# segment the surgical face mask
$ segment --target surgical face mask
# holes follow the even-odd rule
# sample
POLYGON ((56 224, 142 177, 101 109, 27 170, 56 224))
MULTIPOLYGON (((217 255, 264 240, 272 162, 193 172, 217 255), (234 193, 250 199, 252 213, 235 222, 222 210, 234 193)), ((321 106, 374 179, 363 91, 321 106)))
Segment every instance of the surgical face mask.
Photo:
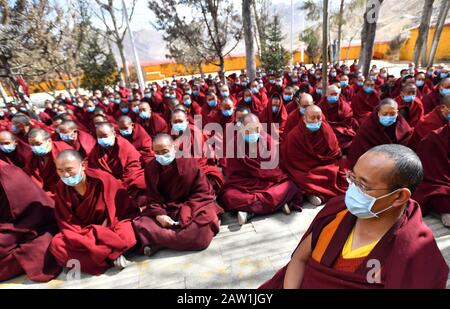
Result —
POLYGON ((192 90, 188 89, 190 90, 185 90, 185 94, 191 95, 192 94, 192 90))
POLYGON ((2 111, 0 111, 0 117, 4 117, 4 112, 2 111))
POLYGON ((194 90, 193 93, 193 95, 198 96, 199 95, 199 91, 198 90, 194 90))
POLYGON ((132 106, 132 111, 137 114, 139 113, 139 107, 138 106, 134 106, 133 108, 132 106))
POLYGON ((114 103, 118 105, 119 104, 121 103, 121 99, 114 99, 114 103))
POLYGON ((104 100, 103 103, 104 105, 109 106, 109 102, 110 104, 109 100, 104 100))
POLYGON ((97 139, 99 145, 104 148, 108 148, 113 146, 115 142, 115 137, 114 135, 110 137, 100 138, 97 139))
POLYGON ((150 115, 151 116, 149 112, 145 111, 143 111, 139 113, 140 118, 145 119, 150 119, 150 115))
POLYGON ((208 105, 213 108, 214 107, 218 106, 217 105, 217 101, 215 100, 210 100, 209 102, 208 100, 208 105))
POLYGON ((120 134, 123 136, 130 136, 133 132, 134 131, 130 128, 131 129, 120 130, 120 134))
POLYGON ((164 166, 170 165, 174 160, 175 159, 175 155, 170 153, 168 153, 164 155, 155 155, 156 161, 160 164, 164 166))
POLYGON ((244 97, 244 101, 245 103, 249 103, 252 102, 252 98, 250 97, 244 97))
POLYGON ((256 87, 252 87, 254 88, 251 88, 252 93, 257 94, 258 94, 259 90, 260 89, 256 87))
POLYGON ((332 77, 336 77, 337 76, 336 72, 331 72, 330 76, 332 77))
POLYGON ((293 99, 293 95, 283 95, 283 100, 286 101, 291 101, 293 99))
POLYGON ((184 105, 189 106, 193 103, 192 102, 190 99, 186 99, 185 101, 184 99, 184 105))
POLYGON ((283 82, 281 81, 277 81, 275 84, 279 87, 281 87, 283 84, 283 82))
POLYGON ((448 77, 448 73, 442 72, 440 74, 440 78, 443 79, 447 77, 448 77))
POLYGON ((306 108, 302 107, 301 106, 299 110, 300 114, 304 115, 304 114, 306 110, 306 108))
POLYGON ((447 89, 444 88, 440 89, 440 92, 442 96, 446 96, 450 95, 450 89, 447 89))
POLYGON ((339 99, 339 95, 335 96, 329 96, 327 97, 327 101, 330 103, 337 103, 339 99))
POLYGON ((383 78, 387 78, 387 73, 382 73, 379 75, 383 78))
POLYGON ((370 94, 374 92, 374 88, 370 87, 364 87, 364 91, 369 94, 370 94))
POLYGON ((363 86, 364 83, 362 82, 357 82, 358 87, 359 86, 363 86))
POLYGON ((306 128, 312 132, 318 131, 321 127, 322 123, 322 121, 318 121, 320 122, 312 123, 306 123, 306 128))
POLYGON ((169 93, 165 93, 164 96, 166 98, 170 98, 170 94, 169 93))
POLYGON ((242 82, 242 86, 246 87, 248 84, 248 82, 244 81, 242 82))
POLYGON ((0 150, 5 153, 11 153, 15 151, 16 147, 15 145, 0 145, 0 150))
POLYGON ((342 87, 347 87, 349 83, 347 82, 349 81, 340 81, 341 88, 342 87))
POLYGON ((321 88, 317 88, 316 91, 317 94, 321 95, 323 93, 321 88))
POLYGON ((377 198, 371 196, 365 193, 358 187, 353 183, 351 183, 348 188, 345 195, 345 202, 346 206, 350 213, 359 218, 367 219, 377 217, 380 213, 384 212, 393 207, 392 205, 374 214, 372 211, 373 206, 377 200, 381 199, 390 195, 398 191, 396 190, 392 192, 377 198))
POLYGON ((422 87, 424 85, 424 81, 422 80, 417 80, 416 83, 417 88, 418 87, 422 87))
POLYGON ((225 110, 222 110, 222 112, 223 116, 227 117, 231 117, 233 113, 233 109, 229 109, 225 110))
POLYGON ((392 125, 396 122, 397 116, 379 116, 379 121, 383 126, 388 127, 392 125))
POLYGON ((249 143, 255 143, 259 140, 260 136, 260 133, 250 133, 252 134, 244 135, 244 140, 249 143))
POLYGON ((101 99, 102 95, 98 94, 96 96, 97 99, 101 99))
POLYGON ((174 131, 181 132, 185 131, 187 128, 187 122, 183 122, 181 123, 176 123, 172 124, 172 128, 174 131))
POLYGON ((350 74, 350 71, 349 70, 345 70, 344 73, 346 75, 350 74))
POLYGON ((270 85, 271 84, 275 84, 275 81, 273 80, 269 80, 270 85))
POLYGON ((11 127, 11 128, 14 133, 19 133, 19 131, 16 125, 13 124, 11 127))
POLYGON ((125 114, 127 114, 129 112, 129 108, 127 107, 123 107, 122 109, 121 107, 121 112, 125 114))
POLYGON ((273 113, 277 113, 279 110, 279 106, 272 106, 272 111, 273 113))
POLYGON ((61 179, 65 185, 69 186, 73 187, 77 185, 82 181, 83 177, 83 175, 80 168, 79 172, 76 175, 68 177, 61 177, 61 179))
POLYGON ((224 92, 221 92, 221 96, 224 97, 228 97, 229 95, 230 94, 226 91, 222 91, 224 92))
POLYGON ((152 96, 152 94, 150 93, 145 93, 144 96, 146 98, 151 98, 152 96))
POLYGON ((34 154, 41 156, 43 156, 49 153, 50 151, 46 149, 46 147, 42 145, 38 146, 33 146, 31 147, 34 154))
POLYGON ((292 82, 295 83, 299 82, 298 81, 298 78, 292 78, 292 82))
POLYGON ((95 108, 96 107, 90 106, 86 108, 87 112, 91 113, 94 112, 95 108))
POLYGON ((72 137, 71 139, 70 134, 65 134, 60 132, 58 133, 62 141, 72 141, 72 137))
POLYGON ((321 79, 321 75, 315 75, 316 79, 321 79))
POLYGON ((377 79, 377 76, 370 76, 370 79, 374 81, 378 80, 377 79))
POLYGON ((414 100, 416 96, 414 95, 408 95, 403 97, 403 101, 409 103, 413 101, 414 101, 414 100))

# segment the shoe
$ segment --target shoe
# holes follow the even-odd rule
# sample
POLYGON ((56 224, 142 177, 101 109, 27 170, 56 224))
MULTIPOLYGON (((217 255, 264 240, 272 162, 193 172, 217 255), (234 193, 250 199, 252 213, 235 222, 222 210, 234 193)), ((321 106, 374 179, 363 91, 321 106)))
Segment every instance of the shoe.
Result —
POLYGON ((152 246, 154 247, 149 246, 145 246, 143 249, 143 254, 146 256, 151 256, 153 255, 162 249, 163 249, 163 247, 157 246, 152 246))
POLYGON ((284 204, 282 207, 282 210, 284 214, 289 215, 291 214, 291 210, 288 204, 284 204))
POLYGON ((123 269, 131 264, 132 262, 128 260, 122 255, 120 255, 113 263, 116 268, 123 269))
POLYGON ((320 206, 322 203, 321 199, 319 197, 315 196, 309 196, 308 199, 309 203, 310 203, 314 206, 320 206))
POLYGON ((248 214, 249 213, 245 212, 239 211, 237 215, 238 222, 241 226, 245 224, 247 222, 248 214))
POLYGON ((448 228, 450 228, 450 213, 443 213, 445 214, 441 214, 441 220, 444 226, 448 228))

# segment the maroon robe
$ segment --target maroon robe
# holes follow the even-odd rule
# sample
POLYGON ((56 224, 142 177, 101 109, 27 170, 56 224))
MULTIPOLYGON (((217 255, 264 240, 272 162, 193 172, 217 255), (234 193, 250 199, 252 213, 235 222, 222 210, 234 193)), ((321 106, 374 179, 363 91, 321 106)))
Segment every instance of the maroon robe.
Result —
POLYGON ((255 145, 258 149, 258 153, 254 159, 249 153, 249 144, 245 143, 245 156, 239 159, 237 148, 239 146, 237 132, 234 137, 234 156, 231 158, 227 158, 224 173, 227 180, 220 194, 220 199, 226 210, 235 210, 249 212, 255 214, 267 214, 272 213, 287 203, 294 202, 293 208, 301 210, 302 197, 300 191, 294 183, 288 179, 287 175, 277 166, 273 168, 266 168, 261 164, 274 158, 278 153, 270 136, 262 130, 258 144, 265 143, 270 151, 270 158, 266 159, 261 156, 260 149, 261 145, 255 145))
POLYGON ((145 120, 140 117, 138 117, 136 122, 142 126, 151 138, 152 137, 153 137, 160 133, 167 133, 169 132, 169 128, 167 123, 161 116, 156 113, 152 113, 150 119, 145 120))
POLYGON ((450 213, 450 129, 449 124, 428 134, 419 144, 417 148, 417 152, 422 162, 424 170, 424 179, 414 195, 414 199, 421 205, 424 213, 428 213, 430 211, 434 211, 438 213, 450 213))
MULTIPOLYGON (((356 222, 356 217, 346 210, 344 195, 330 200, 324 208, 319 212, 302 238, 301 243, 311 234, 312 240, 311 246, 313 251, 323 230, 341 212, 346 211, 320 261, 316 261, 313 257, 309 258, 305 268, 301 288, 305 289, 334 288, 359 288, 414 289, 426 288, 428 289, 445 288, 449 271, 448 267, 436 243, 431 230, 422 220, 422 215, 419 205, 413 200, 408 201, 405 212, 394 225, 380 240, 371 252, 361 262, 355 272, 348 272, 334 268, 340 257, 345 243, 356 222), (381 283, 369 283, 367 279, 370 274, 368 272, 374 267, 368 267, 369 261, 375 259, 381 263, 381 283)), ((287 269, 287 265, 281 269, 269 280, 259 287, 263 289, 279 289, 283 288, 285 274, 287 269)))
POLYGON ((64 142, 68 145, 72 147, 80 153, 83 158, 84 158, 88 157, 90 153, 95 146, 96 145, 96 141, 90 134, 80 130, 78 130, 77 134, 78 136, 76 141, 72 142, 74 144, 72 145, 68 144, 70 143, 64 142))
POLYGON ((409 124, 413 128, 423 119, 424 115, 424 110, 423 105, 420 99, 417 96, 412 102, 408 103, 407 103, 403 101, 402 97, 398 96, 395 100, 398 104, 398 108, 400 113, 402 113, 402 114, 409 124))
POLYGON ((147 162, 154 158, 154 153, 152 149, 152 139, 143 128, 140 124, 134 123, 133 133, 129 136, 121 136, 130 142, 141 155, 141 160, 144 167, 147 162))
MULTIPOLYGON (((259 118, 261 123, 267 124, 267 132, 270 136, 272 132, 272 124, 279 124, 278 135, 280 139, 283 134, 286 124, 288 116, 288 113, 281 97, 279 94, 276 94, 271 97, 277 96, 280 100, 280 105, 278 111, 275 113, 273 113, 272 108, 272 100, 268 103, 265 109, 260 113, 259 118)), ((292 104, 296 105, 293 102, 292 104)))
POLYGON ((439 88, 437 85, 431 92, 424 96, 422 102, 423 100, 424 113, 427 114, 431 112, 434 108, 438 106, 441 100, 442 96, 440 93, 439 88))
POLYGON ((15 151, 11 153, 6 153, 2 151, 0 151, 0 160, 1 160, 9 164, 14 165, 25 170, 28 163, 29 162, 30 162, 33 155, 31 148, 28 144, 22 142, 21 140, 17 139, 17 143, 15 151))
POLYGON ((369 117, 373 110, 377 107, 381 100, 379 94, 375 89, 374 93, 368 94, 362 88, 353 97, 351 103, 351 109, 352 107, 354 117, 358 122, 360 124, 367 118, 369 117))
POLYGON ((290 178, 305 194, 309 195, 318 196, 322 201, 326 201, 331 198, 344 193, 348 185, 343 168, 340 165, 341 152, 338 143, 337 139, 331 127, 324 118, 322 120, 322 126, 318 131, 312 132, 306 128, 306 124, 302 121, 288 135, 282 146, 284 168, 290 178))
POLYGON ((58 231, 54 216, 54 201, 47 196, 47 194, 34 183, 31 178, 17 167, 8 165, 1 165, 0 171, 0 281, 7 280, 25 272, 28 278, 33 281, 46 282, 56 277, 61 270, 48 249, 53 236, 58 231))
POLYGON ((55 236, 50 245, 50 249, 60 265, 65 266, 69 260, 76 259, 80 261, 81 271, 97 276, 112 266, 112 262, 135 245, 136 240, 130 218, 136 213, 137 207, 129 197, 119 181, 109 174, 100 170, 86 168, 87 184, 86 194, 82 198, 73 188, 65 185, 62 181, 58 183, 57 190, 55 211, 56 219, 61 231, 55 236))
POLYGON ((432 112, 427 114, 414 128, 414 132, 409 144, 412 149, 416 149, 417 146, 420 142, 425 136, 432 131, 440 128, 449 122, 445 119, 443 117, 439 106, 437 106, 432 112))
POLYGON ((291 131, 301 122, 299 121, 303 121, 303 116, 300 112, 299 109, 296 109, 289 113, 287 119, 282 138, 283 142, 284 141, 289 133, 291 131))
POLYGON ((213 194, 207 181, 196 160, 192 158, 178 158, 168 166, 162 166, 153 159, 145 168, 145 176, 148 187, 148 207, 144 209, 142 215, 133 220, 133 225, 138 239, 142 248, 145 246, 162 247, 178 250, 201 250, 208 247, 214 235, 218 233, 220 228, 218 216, 223 215, 223 209, 215 202, 213 194), (180 225, 173 228, 163 228, 155 218, 159 215, 167 215, 180 225))
POLYGON ((379 121, 378 112, 374 111, 369 118, 368 118, 363 122, 358 131, 349 150, 347 158, 349 170, 353 168, 360 156, 373 147, 384 144, 399 144, 407 146, 412 135, 412 129, 403 117, 399 113, 396 122, 392 125, 388 127, 381 125, 379 121))

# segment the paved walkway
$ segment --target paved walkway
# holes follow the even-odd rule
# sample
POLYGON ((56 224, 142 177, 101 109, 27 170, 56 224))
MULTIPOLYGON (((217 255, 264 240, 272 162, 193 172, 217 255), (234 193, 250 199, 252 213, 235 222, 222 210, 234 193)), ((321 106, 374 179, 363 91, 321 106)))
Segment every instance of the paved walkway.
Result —
MULTIPOLYGON (((279 213, 273 215, 255 218, 249 223, 241 227, 237 224, 236 219, 227 214, 222 220, 221 232, 216 236, 208 249, 200 252, 177 252, 170 250, 160 251, 151 258, 140 256, 129 257, 134 263, 122 271, 111 269, 101 276, 94 277, 85 274, 81 274, 81 280, 68 281, 64 272, 56 279, 44 284, 39 284, 31 282, 22 276, 0 284, 0 288, 161 288, 255 288, 273 275, 276 271, 287 263, 291 254, 297 245, 301 237, 320 208, 306 206, 301 213, 293 213, 289 216, 279 213)), ((432 229, 446 261, 450 266, 450 229, 446 229, 437 218, 427 216, 425 220, 432 229)), ((450 279, 446 285, 450 289, 450 279)))

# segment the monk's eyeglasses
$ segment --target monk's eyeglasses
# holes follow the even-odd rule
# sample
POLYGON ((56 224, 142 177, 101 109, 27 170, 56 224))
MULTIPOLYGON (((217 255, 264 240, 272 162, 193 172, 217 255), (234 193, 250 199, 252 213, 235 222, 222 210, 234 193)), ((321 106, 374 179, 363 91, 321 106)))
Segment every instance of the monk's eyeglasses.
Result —
POLYGON ((355 186, 362 190, 365 193, 367 193, 367 191, 376 191, 387 190, 391 190, 391 188, 385 188, 373 189, 366 186, 360 182, 356 180, 356 178, 353 172, 349 170, 349 171, 346 172, 346 179, 349 184, 355 184, 355 186))

